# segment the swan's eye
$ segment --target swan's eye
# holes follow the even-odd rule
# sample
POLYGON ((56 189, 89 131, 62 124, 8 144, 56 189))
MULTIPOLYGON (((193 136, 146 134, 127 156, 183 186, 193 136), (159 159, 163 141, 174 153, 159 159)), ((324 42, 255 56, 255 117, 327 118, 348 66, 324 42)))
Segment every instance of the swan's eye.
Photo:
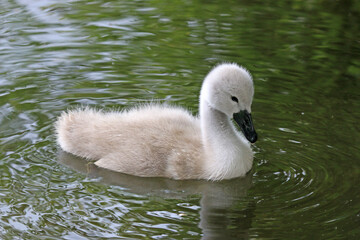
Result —
POLYGON ((238 103, 238 99, 234 96, 233 97, 232 95, 231 100, 238 103))

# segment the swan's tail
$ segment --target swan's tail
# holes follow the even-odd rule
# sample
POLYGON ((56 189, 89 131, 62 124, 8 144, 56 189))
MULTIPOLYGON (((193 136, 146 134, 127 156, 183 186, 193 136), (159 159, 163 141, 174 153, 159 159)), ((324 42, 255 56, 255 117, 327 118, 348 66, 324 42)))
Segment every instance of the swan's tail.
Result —
POLYGON ((56 129, 57 137, 57 141, 61 148, 65 151, 84 158, 97 160, 103 156, 101 139, 96 139, 96 126, 95 126, 99 116, 99 112, 92 109, 87 108, 85 109, 73 110, 63 113, 58 119, 55 125, 56 129))

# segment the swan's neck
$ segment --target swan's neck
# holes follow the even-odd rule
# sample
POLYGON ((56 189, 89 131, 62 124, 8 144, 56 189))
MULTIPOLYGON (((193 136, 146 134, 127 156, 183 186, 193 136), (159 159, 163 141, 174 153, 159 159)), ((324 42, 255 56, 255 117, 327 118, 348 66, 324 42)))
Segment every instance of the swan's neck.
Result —
POLYGON ((200 106, 200 113, 202 136, 206 155, 205 164, 204 163, 205 168, 206 178, 214 180, 219 180, 243 176, 251 169, 253 156, 250 145, 234 127, 229 117, 225 114, 213 108, 205 101, 201 101, 200 106))

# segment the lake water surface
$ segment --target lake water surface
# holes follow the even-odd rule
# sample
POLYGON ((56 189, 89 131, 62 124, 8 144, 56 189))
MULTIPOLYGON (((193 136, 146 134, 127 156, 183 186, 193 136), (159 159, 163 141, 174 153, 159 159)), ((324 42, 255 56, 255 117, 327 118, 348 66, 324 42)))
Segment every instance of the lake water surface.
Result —
POLYGON ((65 1, 45 0, 1 0, 0 8, 0 239, 7 239, 295 239, 360 239, 360 233, 360 23, 360 5, 358 1, 224 1, 141 1, 69 0, 65 1), (260 139, 254 146, 255 156, 253 169, 247 177, 219 182, 193 181, 180 181, 140 178, 103 170, 59 150, 54 133, 54 123, 61 112, 71 107, 86 105, 109 109, 127 108, 154 99, 182 106, 197 114, 199 89, 203 78, 214 65, 225 61, 238 63, 249 69, 254 78, 255 94, 252 109, 253 120, 260 139))

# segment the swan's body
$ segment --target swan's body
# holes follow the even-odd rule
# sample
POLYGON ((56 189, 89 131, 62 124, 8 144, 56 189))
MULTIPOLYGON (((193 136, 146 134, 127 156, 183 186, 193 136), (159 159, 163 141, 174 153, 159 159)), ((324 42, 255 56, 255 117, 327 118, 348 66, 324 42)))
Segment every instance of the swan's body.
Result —
POLYGON ((253 85, 251 77, 246 70, 234 64, 222 64, 213 69, 205 79, 202 87, 200 99, 200 118, 194 117, 184 109, 156 104, 151 104, 121 112, 103 112, 87 108, 63 113, 56 124, 59 144, 66 151, 85 158, 96 160, 95 164, 100 167, 133 175, 148 177, 167 177, 177 179, 198 179, 219 180, 243 176, 252 168, 253 155, 250 145, 241 133, 236 130, 231 122, 230 118, 234 116, 235 121, 243 123, 242 128, 245 135, 252 142, 256 142, 256 134, 251 123, 250 110, 253 94, 253 85))

